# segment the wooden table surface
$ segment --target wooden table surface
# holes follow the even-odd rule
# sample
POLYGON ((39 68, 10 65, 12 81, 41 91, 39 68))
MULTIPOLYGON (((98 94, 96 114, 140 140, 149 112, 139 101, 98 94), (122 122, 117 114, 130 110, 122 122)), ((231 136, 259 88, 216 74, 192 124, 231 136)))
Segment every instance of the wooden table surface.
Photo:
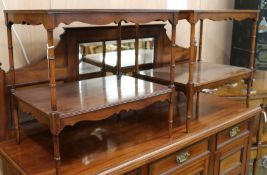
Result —
MULTIPOLYGON (((167 93, 172 90, 166 86, 138 79, 128 76, 122 76, 119 78, 115 75, 74 82, 61 84, 57 84, 57 101, 58 107, 57 111, 62 119, 63 118, 94 111, 104 108, 110 107, 126 103, 140 100, 148 98, 167 93)), ((50 89, 48 85, 38 86, 38 87, 18 89, 15 93, 15 97, 39 110, 49 116, 51 111, 50 102, 50 89)))
MULTIPOLYGON (((185 100, 180 100, 179 109, 174 118, 174 131, 172 140, 168 136, 168 131, 166 118, 168 111, 168 103, 162 103, 156 104, 144 110, 138 111, 137 114, 131 113, 124 113, 119 121, 115 118, 110 118, 101 122, 89 122, 81 123, 73 127, 67 127, 62 133, 61 138, 62 162, 61 169, 63 174, 94 174, 102 172, 104 174, 110 174, 110 172, 118 172, 125 168, 135 168, 149 161, 160 158, 173 151, 201 140, 238 123, 245 120, 259 112, 260 108, 245 108, 244 104, 227 99, 223 100, 216 96, 201 94, 200 117, 198 121, 191 121, 192 132, 188 134, 185 133, 185 126, 181 125, 185 119, 185 100)), ((44 175, 54 174, 54 162, 53 158, 51 136, 47 130, 38 134, 29 136, 22 139, 21 145, 16 145, 14 140, 5 141, 0 144, 0 150, 1 156, 10 161, 18 171, 32 175, 44 175)))
MULTIPOLYGON (((231 78, 231 77, 249 74, 251 71, 248 69, 234 66, 204 62, 196 62, 193 67, 194 74, 194 78, 193 82, 195 87, 199 86, 203 86, 213 82, 219 81, 225 79, 231 78)), ((189 73, 189 62, 184 62, 186 63, 182 63, 176 64, 175 71, 175 83, 179 84, 180 85, 187 85, 188 81, 189 73)), ((140 71, 140 74, 145 76, 146 77, 151 77, 151 79, 155 79, 169 81, 170 73, 170 68, 168 67, 163 67, 159 68, 142 71, 140 71)))

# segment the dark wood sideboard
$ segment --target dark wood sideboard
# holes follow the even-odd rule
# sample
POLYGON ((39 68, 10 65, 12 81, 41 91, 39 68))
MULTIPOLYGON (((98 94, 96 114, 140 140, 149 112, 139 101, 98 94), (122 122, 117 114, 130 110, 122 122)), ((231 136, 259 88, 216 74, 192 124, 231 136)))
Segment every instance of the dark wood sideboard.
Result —
MULTIPOLYGON (((200 113, 199 120, 192 122, 192 132, 188 134, 185 133, 185 101, 183 95, 179 103, 175 105, 177 107, 174 118, 174 130, 172 140, 168 136, 168 130, 165 126, 166 114, 168 110, 168 103, 159 103, 138 112, 124 113, 119 120, 115 117, 106 120, 101 122, 89 122, 81 123, 64 131, 61 138, 62 160, 61 169, 63 174, 125 174, 129 175, 164 174, 174 174, 193 175, 200 174, 204 175, 211 174, 223 174, 228 175, 239 174, 243 175, 247 174, 250 152, 252 121, 261 111, 261 107, 246 108, 242 103, 210 95, 201 94, 200 113)), ((0 154, 4 164, 4 169, 5 175, 28 174, 26 175, 51 174, 55 173, 51 140, 49 131, 45 129, 42 132, 24 137, 20 145, 16 145, 14 140, 10 140, 0 143, 0 154)))
MULTIPOLYGON (((251 155, 250 159, 254 161, 253 175, 254 174, 256 175, 260 173, 264 173, 260 171, 266 171, 266 165, 267 145, 267 129, 266 120, 264 116, 263 114, 261 117, 257 118, 254 122, 253 127, 256 129, 253 129, 254 133, 253 132, 252 144, 251 155), (265 167, 260 166, 264 164, 265 167)), ((251 105, 254 106, 260 106, 260 104, 265 112, 267 112, 267 72, 265 71, 255 71, 254 75, 254 79, 252 88, 254 93, 251 96, 251 105)), ((244 89, 246 89, 244 81, 239 82, 233 86, 223 86, 219 88, 214 92, 216 95, 231 98, 236 100, 243 101, 245 97, 244 89)))

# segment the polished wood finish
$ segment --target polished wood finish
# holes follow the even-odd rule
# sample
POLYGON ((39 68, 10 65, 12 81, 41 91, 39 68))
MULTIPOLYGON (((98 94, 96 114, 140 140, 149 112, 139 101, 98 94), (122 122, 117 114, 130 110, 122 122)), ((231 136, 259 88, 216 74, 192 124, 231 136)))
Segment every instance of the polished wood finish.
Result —
MULTIPOLYGON (((156 161, 151 164, 149 168, 150 172, 150 174, 172 174, 178 170, 181 172, 183 172, 179 170, 186 166, 190 165, 195 162, 206 158, 208 162, 210 153, 209 148, 209 144, 208 140, 205 140, 200 142, 172 154, 156 161)), ((208 174, 208 166, 204 168, 203 168, 205 172, 204 174, 208 174)))
MULTIPOLYGON (((238 81, 238 80, 247 78, 251 75, 251 70, 246 68, 240 68, 240 67, 217 64, 206 62, 195 62, 192 67, 193 71, 194 78, 191 83, 194 84, 193 92, 198 91, 204 88, 214 88, 224 84, 238 81)), ((149 80, 166 84, 169 82, 168 77, 170 73, 168 67, 163 67, 149 70, 140 71, 139 76, 149 80)), ((187 82, 189 74, 188 66, 188 62, 183 62, 185 63, 180 63, 176 65, 175 70, 175 78, 174 82, 176 87, 179 91, 187 92, 187 82)))
POLYGON ((14 63, 13 48, 12 32, 12 25, 10 24, 8 25, 7 26, 7 30, 8 46, 9 60, 9 64, 11 73, 10 78, 11 76, 10 80, 11 78, 12 92, 16 91, 15 90, 15 72, 14 63))
MULTIPOLYGON (((94 121, 106 119, 114 114, 118 114, 123 110, 135 110, 144 108, 156 102, 170 100, 172 90, 166 86, 161 85, 141 80, 127 76, 116 75, 69 83, 59 84, 57 86, 57 100, 58 104, 56 113, 50 106, 50 100, 49 89, 46 85, 33 88, 19 89, 13 94, 17 105, 13 105, 13 115, 16 131, 17 143, 20 143, 19 122, 19 118, 16 111, 19 110, 22 112, 30 114, 40 122, 46 124, 50 130, 53 138, 54 153, 54 157, 56 164, 56 174, 60 174, 60 160, 59 135, 64 128, 69 125, 73 126, 75 124, 82 121, 94 121), (34 97, 33 94, 39 94, 34 97)), ((169 134, 171 137, 172 131, 172 124, 173 112, 171 111, 168 119, 169 121, 169 134)), ((173 102, 169 105, 173 106, 173 102)))
POLYGON ((230 144, 227 145, 223 148, 218 150, 216 154, 216 162, 214 170, 214 174, 224 174, 228 175, 237 174, 245 175, 247 174, 246 170, 247 164, 247 155, 248 149, 247 145, 249 141, 248 135, 245 136, 240 138, 230 144))
POLYGON ((20 131, 19 120, 20 120, 18 116, 18 106, 17 102, 13 97, 12 99, 12 116, 15 128, 16 136, 16 143, 19 144, 20 142, 20 131))
MULTIPOLYGON (((60 116, 60 118, 66 118, 78 115, 103 109, 107 107, 111 107, 124 104, 130 102, 138 101, 140 99, 152 98, 158 95, 164 95, 171 91, 168 87, 161 85, 141 80, 127 76, 123 76, 120 78, 117 76, 113 75, 104 77, 61 84, 58 84, 57 91, 58 89, 57 99, 58 97, 58 107, 57 112, 60 116)), ((52 111, 49 105, 49 88, 45 85, 35 87, 18 89, 14 95, 17 100, 19 100, 19 103, 24 103, 30 107, 38 109, 42 114, 49 115, 52 111), (32 94, 40 94, 37 96, 32 96, 32 94)), ((90 118, 93 119, 94 117, 90 118)))
MULTIPOLYGON (((174 84, 175 64, 174 47, 176 35, 176 23, 180 20, 185 19, 189 21, 191 25, 189 71, 186 91, 187 97, 186 124, 186 131, 189 132, 189 120, 193 115, 193 96, 195 91, 193 82, 194 78, 193 71, 194 62, 196 61, 195 46, 195 25, 198 20, 208 19, 215 20, 235 19, 238 20, 251 19, 256 21, 258 16, 258 11, 192 11, 148 10, 16 10, 3 11, 5 14, 7 27, 13 24, 19 24, 36 25, 43 24, 47 32, 48 43, 47 48, 48 53, 49 89, 50 95, 47 95, 47 87, 38 90, 30 88, 16 92, 12 91, 15 99, 13 102, 13 111, 21 110, 23 112, 29 113, 39 121, 48 125, 53 138, 54 156, 56 167, 56 174, 61 174, 60 166, 61 160, 59 135, 65 126, 77 124, 77 122, 91 120, 93 121, 106 119, 113 114, 118 113, 123 110, 137 110, 151 105, 155 102, 169 100, 169 115, 168 119, 169 123, 169 136, 172 136, 172 131, 174 100, 175 89, 174 84), (93 87, 93 85, 100 85, 102 80, 104 84, 110 79, 111 82, 117 83, 118 96, 113 103, 104 100, 110 94, 106 90, 109 85, 104 85, 98 87, 92 91, 87 88, 84 93, 92 92, 95 96, 81 94, 80 90, 77 85, 83 86, 83 82, 67 83, 56 88, 56 78, 55 51, 53 43, 53 30, 61 23, 69 24, 77 20, 83 22, 101 25, 113 22, 118 23, 117 38, 118 36, 117 52, 118 56, 117 63, 117 76, 88 80, 87 81, 93 87), (126 99, 123 98, 123 88, 120 86, 125 82, 129 82, 131 78, 122 76, 121 67, 121 59, 122 21, 137 23, 147 23, 153 21, 169 21, 172 25, 172 37, 170 73, 170 88, 143 81, 143 84, 151 84, 150 88, 154 92, 147 92, 141 95, 138 92, 126 99), (83 101, 78 101, 82 95, 90 98, 86 99, 86 106, 83 101), (41 94, 37 97, 32 96, 37 93, 41 94), (58 107, 63 104, 65 107, 58 107), (70 103, 73 106, 69 107, 70 103)), ((17 142, 19 143, 19 121, 17 113, 13 112, 14 121, 17 132, 17 142)), ((15 72, 13 67, 12 72, 14 76, 11 86, 15 88, 15 72)), ((13 55, 10 53, 10 64, 14 66, 13 55)), ((133 89, 138 89, 136 82, 142 81, 132 78, 135 83, 133 89)), ((11 26, 8 32, 8 40, 12 39, 11 34, 11 26)), ((73 76, 71 80, 75 80, 75 76, 73 76)))
POLYGON ((202 162, 198 161, 200 162, 193 163, 190 165, 184 167, 173 173, 173 175, 181 175, 179 174, 188 175, 207 175, 207 171, 209 164, 208 165, 209 161, 206 157, 206 159, 203 158, 202 162))
POLYGON ((266 150, 266 148, 264 148, 263 134, 264 134, 264 126, 265 120, 263 115, 261 115, 257 121, 258 121, 258 132, 256 132, 256 143, 253 144, 253 147, 251 151, 251 158, 253 161, 253 167, 252 171, 253 175, 257 175, 259 172, 259 164, 261 159, 264 155, 263 154, 264 149, 266 150))
POLYGON ((139 24, 136 24, 135 27, 135 69, 134 73, 135 75, 139 73, 139 24))
MULTIPOLYGON (((233 11, 220 11, 213 13, 210 11, 201 11, 194 13, 194 15, 189 15, 188 21, 191 25, 190 40, 190 57, 188 63, 188 67, 178 75, 186 74, 187 76, 185 80, 186 82, 181 83, 176 81, 176 90, 182 90, 187 96, 187 122, 186 124, 187 128, 187 132, 189 132, 189 121, 192 117, 193 113, 193 98, 195 93, 197 93, 197 101, 199 101, 199 91, 205 88, 211 88, 211 86, 217 87, 225 83, 230 82, 237 81, 244 78, 248 78, 247 93, 247 107, 249 106, 249 102, 251 82, 253 74, 254 55, 255 45, 255 39, 256 29, 258 18, 259 13, 256 11, 254 18, 251 18, 251 14, 242 13, 238 14, 233 14, 233 11), (197 61, 195 51, 195 26, 199 19, 200 21, 200 35, 201 33, 200 42, 200 50, 202 47, 203 23, 205 19, 208 19, 216 21, 232 19, 232 20, 236 20, 251 19, 253 22, 253 28, 251 48, 251 53, 249 71, 245 71, 242 73, 237 70, 237 72, 232 74, 234 76, 230 76, 224 77, 225 76, 218 77, 213 81, 208 82, 204 83, 202 87, 195 85, 195 76, 198 76, 199 72, 195 70, 197 69, 201 71, 199 64, 203 64, 195 61, 197 61)), ((165 78, 162 78, 167 76, 162 73, 158 73, 162 75, 155 76, 154 70, 140 72, 142 78, 156 82, 165 83, 169 80, 165 78)), ((201 59, 201 49, 199 52, 199 62, 201 59)), ((196 109, 196 118, 198 118, 198 107, 196 109)), ((174 72, 170 71, 170 76, 174 76, 174 72)), ((209 76, 216 74, 216 70, 214 73, 210 72, 209 76)), ((160 72, 161 71, 166 72, 166 70, 155 70, 160 72)), ((208 73, 210 70, 203 68, 208 73)), ((227 69, 226 64, 223 68, 227 69)), ((233 67, 229 66, 229 70, 233 67)), ((200 105, 197 102, 197 107, 200 105)), ((226 71, 225 74, 230 73, 226 71)), ((172 82, 171 80, 168 81, 172 82)))
MULTIPOLYGON (((259 164, 261 160, 267 153, 266 148, 267 138, 266 130, 267 132, 267 126, 263 123, 265 123, 264 115, 262 114, 258 116, 254 122, 252 122, 253 126, 252 130, 253 132, 253 136, 251 139, 252 144, 252 148, 250 152, 250 158, 252 162, 253 160, 253 166, 252 173, 253 175, 257 175, 259 172, 259 164)), ((253 106, 257 106, 261 105, 263 110, 267 112, 266 108, 267 104, 267 89, 266 87, 267 81, 266 77, 267 75, 266 71, 255 71, 254 73, 254 77, 252 89, 255 92, 251 94, 250 99, 250 105, 253 106)), ((247 86, 243 81, 239 81, 236 86, 225 86, 218 88, 218 90, 214 93, 219 96, 229 97, 237 100, 241 100, 243 101, 246 97, 246 93, 245 93, 247 86)))
POLYGON ((105 41, 101 42, 104 44, 102 44, 103 46, 103 54, 102 67, 102 73, 103 71, 102 75, 105 76, 106 76, 106 66, 105 62, 106 58, 106 42, 105 41))
MULTIPOLYGON (((82 62, 78 63, 78 47, 79 43, 102 41, 109 41, 117 39, 117 26, 105 26, 99 27, 64 27, 65 32, 60 36, 60 40, 58 44, 55 48, 56 77, 58 81, 82 80, 85 79, 99 77, 105 75, 107 70, 115 74, 116 72, 114 67, 106 66, 99 62, 98 67, 82 62), (103 67, 102 71, 99 67, 103 67)), ((166 64, 170 60, 171 50, 171 42, 167 36, 164 24, 159 24, 155 25, 140 25, 138 34, 140 38, 145 38, 150 37, 154 38, 155 45, 154 62, 155 67, 166 64)), ((16 87, 30 86, 48 82, 48 71, 47 56, 39 61, 15 70, 16 80, 16 87)), ((6 99, 2 98, 3 102, 0 107, 1 111, 0 132, 0 140, 10 137, 11 134, 7 128, 11 123, 11 110, 9 106, 11 100, 10 91, 12 84, 12 77, 13 73, 11 70, 5 73, 2 69, 0 76, 1 80, 1 96, 5 96, 6 99)), ((128 39, 135 38, 135 26, 128 26, 122 25, 122 39, 128 39)), ((189 49, 176 46, 175 51, 176 60, 180 61, 189 57, 189 49)), ((141 70, 154 67, 152 64, 144 64, 140 61, 138 66, 141 70)), ((122 73, 131 72, 134 70, 131 65, 124 68, 124 62, 122 62, 122 73)), ((103 52, 104 56, 105 52, 103 52)))
MULTIPOLYGON (((172 27, 171 44, 171 55, 170 65, 170 69, 169 69, 171 73, 170 74, 170 81, 169 86, 171 89, 170 101, 169 112, 169 131, 172 131, 173 122, 174 106, 175 91, 174 82, 175 64, 176 61, 175 56, 175 52, 176 34, 176 22, 174 22, 173 24, 172 22, 172 27)), ((170 137, 172 134, 173 133, 169 133, 170 137)))
MULTIPOLYGON (((68 10, 4 10, 7 27, 13 24, 19 24, 36 25, 43 24, 45 28, 51 30, 58 26, 61 23, 69 24, 73 22, 78 20, 82 22, 93 24, 108 24, 112 22, 118 23, 122 20, 128 21, 136 23, 145 23, 157 20, 165 21, 169 20, 170 22, 175 23, 179 20, 186 19, 191 23, 195 23, 199 20, 203 19, 218 20, 233 19, 237 20, 252 19, 258 19, 258 11, 248 10, 239 10, 217 11, 205 11, 183 10, 176 11, 174 10, 122 10, 99 10, 95 9, 87 10, 73 10, 68 10)), ((12 60, 14 56, 10 55, 10 59, 12 60)))
POLYGON ((170 68, 170 72, 169 77, 170 75, 169 81, 170 79, 170 85, 173 86, 174 84, 175 67, 175 60, 176 62, 175 57, 174 50, 176 46, 176 24, 172 24, 172 28, 171 32, 172 30, 171 37, 171 53, 170 68))
MULTIPOLYGON (((77 79, 79 79, 78 60, 78 50, 77 45, 81 43, 103 41, 109 41, 117 39, 117 27, 113 26, 99 26, 95 27, 64 27, 65 32, 60 36, 61 39, 59 43, 55 48, 56 66, 56 76, 58 80, 64 79, 68 79, 73 76, 77 79)), ((166 31, 163 24, 159 24, 157 25, 140 25, 139 34, 139 38, 148 38, 150 37, 155 39, 155 57, 154 62, 155 66, 161 65, 169 61, 170 55, 170 50, 171 42, 166 35, 166 31)), ((16 86, 29 85, 30 83, 35 84, 39 82, 48 82, 47 71, 47 60, 45 56, 40 62, 29 65, 15 70, 16 76, 16 86)), ((128 26, 122 25, 122 39, 130 39, 135 38, 134 32, 134 26, 128 26)), ((176 60, 181 60, 188 57, 189 49, 177 46, 175 49, 176 60)), ((7 84, 11 86, 10 72, 7 72, 7 84)), ((99 62, 96 66, 102 67, 102 63, 99 62)), ((93 78, 94 76, 87 75, 88 78, 93 78)), ((152 65, 147 65, 148 68, 152 68, 152 65)), ((142 63, 140 62, 140 67, 142 67, 142 63)), ((109 68, 108 71, 112 71, 109 68)), ((122 66, 122 72, 123 70, 123 65, 122 66)))
POLYGON ((118 26, 118 32, 117 30, 118 34, 117 32, 118 37, 117 42, 117 59, 116 70, 116 74, 120 76, 122 74, 121 69, 121 42, 122 38, 121 35, 122 35, 121 33, 122 27, 121 25, 122 21, 119 21, 118 26))
POLYGON ((55 57, 53 40, 53 30, 48 30, 47 33, 48 42, 47 47, 47 56, 49 67, 48 66, 49 76, 49 82, 51 102, 51 107, 52 111, 57 111, 57 95, 56 84, 55 67, 55 57))
MULTIPOLYGON (((198 61, 202 61, 202 46, 203 38, 204 22, 202 18, 200 21, 200 36, 199 40, 198 53, 198 61)), ((198 119, 199 109, 199 93, 201 92, 197 91, 196 94, 197 92, 197 96, 196 109, 195 113, 196 115, 196 119, 198 119)))
MULTIPOLYGON (((0 101, 0 114, 1 112, 0 119, 1 123, 0 128, 0 138, 6 138, 6 135, 5 135, 8 125, 8 120, 6 116, 7 116, 7 103, 6 99, 8 95, 8 94, 4 93, 6 92, 6 88, 5 73, 4 71, 0 69, 0 92, 1 96, 0 101)), ((0 65, 1 67, 1 62, 0 65)))
POLYGON ((202 49, 203 35, 204 26, 204 22, 201 18, 200 23, 200 36, 199 40, 198 53, 198 61, 202 61, 202 49))
MULTIPOLYGON (((227 162, 233 159, 228 159, 226 153, 229 147, 238 148, 244 144, 240 140, 245 140, 250 132, 249 130, 243 134, 237 135, 234 139, 218 149, 216 142, 213 138, 219 133, 223 133, 230 130, 234 127, 240 125, 242 126, 247 124, 249 119, 261 112, 260 107, 256 107, 246 108, 242 103, 209 95, 200 94, 200 111, 199 120, 191 122, 192 132, 186 135, 184 123, 186 117, 184 108, 185 104, 185 97, 181 96, 180 103, 176 105, 180 110, 175 110, 173 138, 169 138, 167 129, 165 123, 168 110, 168 103, 163 103, 156 104, 135 114, 132 112, 124 113, 119 121, 114 118, 110 118, 102 122, 93 122, 81 123, 71 128, 67 127, 62 133, 61 138, 61 144, 62 162, 61 169, 63 174, 123 174, 129 172, 140 172, 143 174, 150 174, 146 170, 149 166, 171 157, 175 153, 179 153, 191 149, 198 151, 195 147, 198 143, 204 147, 198 147, 200 151, 206 152, 207 144, 207 140, 209 144, 207 157, 190 162, 185 162, 180 165, 186 168, 178 168, 175 172, 188 172, 189 175, 191 170, 196 171, 203 167, 204 161, 209 169, 214 170, 212 163, 204 160, 212 160, 219 155, 226 157, 227 162), (217 154, 211 150, 214 143, 217 154), (224 152, 226 154, 219 154, 224 152)), ((20 145, 16 145, 14 139, 0 143, 0 152, 2 159, 20 174, 55 174, 53 155, 51 148, 51 141, 49 131, 45 131, 24 137, 20 145)), ((167 166, 174 166, 173 162, 167 166)), ((243 157, 246 157, 244 153, 243 157)))
POLYGON ((254 22, 253 20, 252 30, 251 43, 250 58, 249 63, 249 67, 252 71, 252 72, 248 80, 247 85, 247 93, 246 104, 248 108, 249 106, 250 93, 252 82, 253 76, 254 64, 255 60, 254 62, 255 54, 256 41, 257 29, 257 20, 255 20, 254 22))
POLYGON ((243 135, 247 135, 249 131, 249 127, 247 122, 243 122, 243 123, 236 125, 231 128, 225 130, 217 134, 217 147, 220 148, 226 145, 237 137, 241 137, 243 135))
POLYGON ((108 24, 112 22, 117 23, 122 20, 135 23, 147 23, 153 21, 169 21, 180 20, 185 19, 191 22, 196 22, 201 19, 208 19, 216 21, 230 19, 241 20, 250 19, 254 19, 258 17, 258 10, 178 10, 136 9, 73 9, 51 9, 49 10, 5 10, 4 12, 6 16, 6 24, 10 23, 32 25, 36 25, 43 24, 46 29, 52 29, 58 26, 62 22, 68 24, 77 21, 78 18, 80 22, 88 23, 100 25, 108 24))

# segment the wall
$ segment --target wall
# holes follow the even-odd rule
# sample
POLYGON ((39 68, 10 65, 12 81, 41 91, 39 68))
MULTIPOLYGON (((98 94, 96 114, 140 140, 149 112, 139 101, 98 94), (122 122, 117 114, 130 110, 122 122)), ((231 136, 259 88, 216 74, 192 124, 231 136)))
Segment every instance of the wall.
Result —
MULTIPOLYGON (((44 56, 46 54, 42 50, 45 46, 45 31, 42 26, 32 27, 34 26, 28 26, 14 25, 15 30, 18 34, 19 37, 17 38, 13 29, 13 40, 14 50, 15 66, 16 68, 22 66, 39 58, 44 56), (20 39, 22 44, 25 49, 25 54, 27 59, 26 60, 22 50, 20 46, 18 38, 20 39)), ((28 1, 24 0, 14 0, 10 1, 6 0, 1 0, 0 5, 1 9, 40 9, 49 8, 50 4, 49 1, 43 0, 28 1)), ((0 60, 3 64, 3 69, 7 71, 9 66, 8 61, 8 54, 6 33, 6 29, 4 21, 4 17, 3 13, 0 13, 0 26, 1 24, 0 30, 3 35, 0 39, 1 48, 0 49, 0 60)))
MULTIPOLYGON (((202 56, 205 61, 220 63, 229 64, 230 62, 231 47, 233 22, 231 21, 227 21, 215 22, 207 20, 206 20, 204 24, 203 47, 203 54, 202 56)), ((234 7, 234 0, 189 0, 189 8, 194 9, 216 10, 229 9, 233 9, 234 7)), ((189 38, 186 39, 189 40, 189 38)))
MULTIPOLYGON (((232 41, 232 37, 233 21, 226 21, 214 22, 209 20, 205 20, 204 25, 202 51, 202 57, 204 61, 212 62, 217 63, 230 64, 231 45, 232 41)), ((188 0, 187 5, 188 9, 199 10, 213 10, 234 9, 234 0, 188 0)), ((187 21, 183 20, 184 21, 179 21, 177 28, 177 36, 176 43, 181 46, 185 47, 189 47, 190 37, 190 25, 187 21)), ((199 23, 197 23, 196 28, 196 38, 197 45, 199 42, 199 23)), ((167 24, 167 31, 169 38, 171 34, 171 26, 167 24)), ((173 0, 167 0, 172 3, 173 0)), ((184 5, 181 6, 184 8, 184 5)))

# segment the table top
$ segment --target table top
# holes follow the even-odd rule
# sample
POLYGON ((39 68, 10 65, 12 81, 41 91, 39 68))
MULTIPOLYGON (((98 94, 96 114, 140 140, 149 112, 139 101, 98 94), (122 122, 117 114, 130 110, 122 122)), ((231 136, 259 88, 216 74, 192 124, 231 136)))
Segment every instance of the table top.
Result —
POLYGON ((188 20, 192 22, 196 22, 200 19, 207 19, 219 21, 224 20, 238 20, 238 21, 247 19, 258 20, 259 10, 178 10, 156 9, 47 9, 45 10, 4 10, 6 18, 6 24, 19 24, 38 25, 43 24, 46 29, 52 29, 56 27, 61 23, 69 24, 76 21, 84 22, 90 24, 97 24, 99 25, 108 24, 122 20, 130 21, 134 23, 146 23, 154 21, 167 21, 188 20))
MULTIPOLYGON (((128 76, 123 76, 119 77, 115 75, 91 79, 68 83, 60 84, 57 85, 57 101, 58 107, 57 111, 62 119, 63 118, 90 112, 126 103, 140 100, 168 93, 172 90, 166 86, 138 79, 128 76)), ((41 86, 28 88, 18 89, 17 90, 14 95, 21 101, 26 103, 48 115, 49 115, 51 111, 50 102, 50 89, 48 85, 43 85, 41 86)))
MULTIPOLYGON (((228 65, 211 63, 207 62, 196 62, 193 67, 194 77, 193 82, 195 86, 203 86, 210 83, 215 82, 216 82, 236 76, 245 75, 243 74, 248 74, 252 71, 251 70, 247 68, 232 66, 228 65)), ((151 79, 156 79, 168 81, 170 80, 170 68, 168 67, 162 67, 160 68, 153 69, 142 71, 140 71, 140 74, 146 77, 151 77, 151 79)), ((189 62, 186 62, 182 63, 176 64, 175 71, 175 77, 174 82, 180 84, 185 85, 188 83, 189 71, 189 62)))
MULTIPOLYGON (((67 128, 61 133, 61 148, 62 162, 61 166, 62 174, 68 175, 77 174, 85 175, 86 174, 96 174, 101 172, 104 174, 110 174, 110 172, 117 172, 126 167, 134 168, 152 160, 156 157, 159 158, 164 156, 172 151, 181 149, 185 146, 196 142, 245 120, 260 112, 260 107, 247 108, 242 103, 212 95, 200 94, 200 115, 198 121, 192 121, 190 125, 192 133, 185 134, 185 126, 182 125, 185 119, 185 97, 180 101, 179 108, 179 113, 175 113, 174 120, 173 139, 168 138, 168 126, 166 118, 168 111, 168 103, 159 103, 140 111, 135 115, 133 112, 125 113, 118 122, 114 117, 101 122, 89 122, 81 123, 73 127, 67 128)), ((18 171, 29 175, 54 174, 54 164, 52 146, 52 138, 48 130, 37 134, 24 138, 20 145, 16 145, 14 139, 0 143, 0 154, 8 160, 13 161, 13 165, 16 165, 18 171)))

